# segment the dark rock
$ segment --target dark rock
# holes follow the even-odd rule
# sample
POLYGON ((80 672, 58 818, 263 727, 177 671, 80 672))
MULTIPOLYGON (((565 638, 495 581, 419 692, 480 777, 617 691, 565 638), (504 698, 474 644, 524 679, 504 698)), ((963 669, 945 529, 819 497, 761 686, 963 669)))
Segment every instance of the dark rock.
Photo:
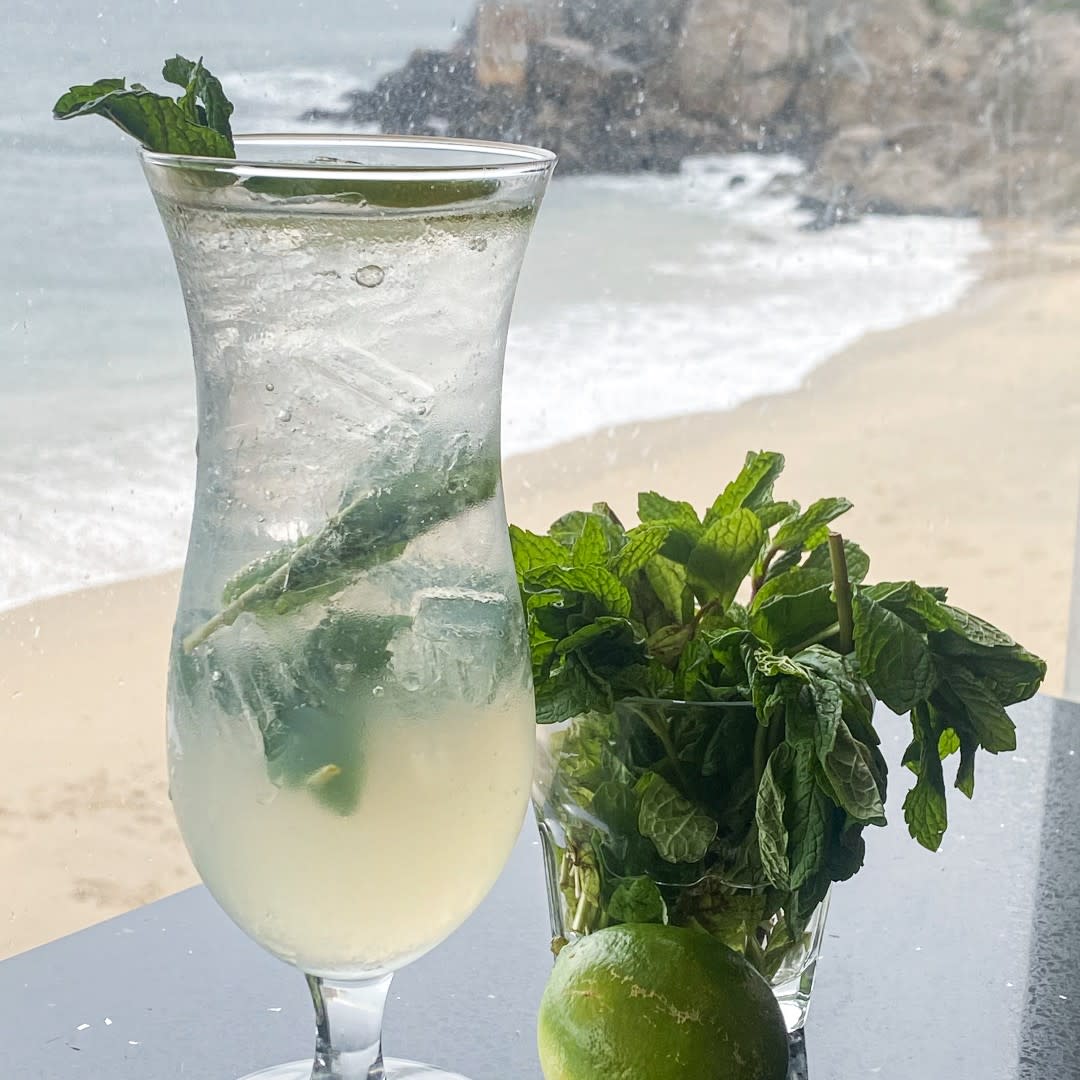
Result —
MULTIPOLYGON (((667 0, 545 0, 495 6, 484 0, 458 43, 448 51, 417 50, 400 69, 350 96, 345 116, 389 131, 538 142, 560 153, 560 172, 676 170, 688 155, 748 149, 794 151, 810 165, 799 192, 819 227, 830 227, 868 212, 1075 216, 1080 203, 1080 18, 1072 12, 1049 13, 1035 4, 1020 4, 1003 20, 988 19, 986 0, 667 0)), ((313 111, 309 116, 337 120, 341 114, 313 111)))
POLYGON ((731 125, 753 130, 780 112, 797 86, 793 49, 794 9, 788 0, 689 0, 673 62, 676 75, 676 93, 683 110, 698 117, 723 117, 731 125))
POLYGON ((646 67, 668 59, 681 25, 687 0, 576 0, 572 3, 561 2, 556 4, 559 31, 563 36, 579 39, 599 50, 646 67))

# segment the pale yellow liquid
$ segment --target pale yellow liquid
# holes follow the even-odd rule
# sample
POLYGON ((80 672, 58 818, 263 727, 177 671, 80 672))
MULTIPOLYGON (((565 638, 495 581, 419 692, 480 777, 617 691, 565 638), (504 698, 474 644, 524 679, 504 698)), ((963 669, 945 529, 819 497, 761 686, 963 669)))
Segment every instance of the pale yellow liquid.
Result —
POLYGON ((260 741, 239 719, 185 734, 182 751, 173 747, 170 788, 178 820, 199 873, 221 906, 255 941, 306 972, 336 978, 357 978, 398 969, 438 943, 466 919, 493 885, 520 831, 529 792, 534 746, 534 715, 531 693, 525 689, 486 707, 451 700, 444 711, 402 717, 375 702, 366 720, 364 780, 358 805, 345 817, 329 809, 304 788, 276 788, 268 778, 260 741))

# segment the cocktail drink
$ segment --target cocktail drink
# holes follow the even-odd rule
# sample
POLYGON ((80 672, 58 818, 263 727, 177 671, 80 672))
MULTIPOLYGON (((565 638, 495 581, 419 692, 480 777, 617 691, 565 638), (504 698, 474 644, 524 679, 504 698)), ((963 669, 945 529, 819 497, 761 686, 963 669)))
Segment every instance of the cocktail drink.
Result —
POLYGON ((553 158, 543 151, 491 144, 385 138, 240 137, 235 161, 143 153, 144 165, 171 241, 187 305, 197 371, 199 430, 196 504, 174 636, 169 693, 170 791, 184 838, 204 882, 228 914, 257 942, 310 977, 319 1031, 316 1060, 257 1073, 278 1079, 447 1076, 409 1063, 382 1062, 378 1028, 390 974, 436 945, 468 916, 493 884, 518 834, 529 794, 534 738, 529 655, 504 518, 499 466, 501 364, 515 283, 553 158))

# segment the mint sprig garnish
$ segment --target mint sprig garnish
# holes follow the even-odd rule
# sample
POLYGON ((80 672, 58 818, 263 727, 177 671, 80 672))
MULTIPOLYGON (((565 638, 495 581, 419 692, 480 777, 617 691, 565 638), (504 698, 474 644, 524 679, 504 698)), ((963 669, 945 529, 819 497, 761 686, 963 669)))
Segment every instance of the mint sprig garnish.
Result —
POLYGON ((270 618, 284 615, 330 597, 358 579, 363 572, 398 557, 412 540, 493 497, 499 481, 499 461, 489 450, 470 444, 456 444, 438 459, 399 476, 384 486, 345 491, 340 508, 312 535, 284 545, 237 571, 224 586, 221 611, 183 637, 183 650, 190 653, 219 630, 234 623, 244 612, 270 618))
POLYGON ((282 787, 303 788, 331 811, 347 816, 357 805, 364 777, 366 707, 376 686, 386 681, 391 637, 411 625, 411 616, 358 612, 336 598, 374 568, 399 558, 413 541, 495 496, 499 478, 499 460, 487 445, 461 441, 381 486, 346 489, 338 509, 311 535, 283 545, 235 572, 223 587, 220 611, 184 635, 174 660, 179 687, 197 709, 204 694, 224 716, 253 718, 261 734, 269 778, 282 787), (249 621, 233 634, 221 633, 243 617, 249 621), (311 626, 312 611, 319 621, 311 626))
POLYGON ((903 808, 910 833, 924 847, 938 849, 948 824, 944 761, 959 754, 953 785, 970 799, 978 750, 996 754, 1016 747, 1015 728, 1005 708, 1036 693, 1046 664, 995 627, 946 602, 946 590, 909 581, 868 584, 869 557, 833 530, 833 522, 852 506, 845 498, 822 498, 806 508, 773 497, 785 460, 777 453, 755 452, 702 517, 689 504, 648 492, 639 496, 639 525, 627 529, 605 503, 563 516, 543 537, 511 526, 516 568, 527 616, 539 722, 568 724, 550 739, 556 788, 548 803, 566 835, 562 885, 575 932, 634 918, 699 926, 746 952, 769 976, 800 943, 805 923, 833 882, 847 879, 862 866, 866 825, 883 825, 888 773, 874 721, 873 699, 911 718, 912 738, 903 762, 916 776, 903 808), (648 699, 687 701, 691 707, 668 712, 648 699), (720 710, 692 707, 714 701, 745 704, 720 710))
POLYGON ((124 78, 105 78, 92 84, 72 86, 53 106, 53 115, 57 120, 97 114, 110 120, 153 152, 228 158, 236 157, 229 119, 234 108, 225 96, 220 83, 202 64, 202 60, 192 61, 178 55, 164 63, 163 76, 167 82, 184 87, 184 93, 176 99, 152 91, 140 83, 127 84, 124 78))
MULTIPOLYGON (((153 92, 140 83, 127 84, 124 78, 104 78, 92 84, 73 86, 54 104, 53 115, 57 120, 96 114, 110 120, 152 152, 231 159, 237 158, 231 126, 232 107, 220 83, 202 63, 178 55, 164 62, 162 74, 165 81, 183 88, 183 93, 175 98, 153 92)), ((232 183, 256 195, 293 199, 307 199, 402 210, 445 207, 487 198, 498 190, 499 181, 484 177, 458 179, 414 177, 407 181, 370 175, 351 175, 346 172, 338 176, 306 177, 259 175, 232 178, 232 183)), ((317 162, 322 166, 335 164, 330 158, 317 162)), ((353 166, 361 163, 352 160, 341 163, 353 166)))

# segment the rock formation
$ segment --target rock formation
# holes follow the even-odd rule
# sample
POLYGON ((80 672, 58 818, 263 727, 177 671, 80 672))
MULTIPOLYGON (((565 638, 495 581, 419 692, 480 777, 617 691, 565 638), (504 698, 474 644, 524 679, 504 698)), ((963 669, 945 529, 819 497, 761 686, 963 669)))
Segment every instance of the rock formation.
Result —
POLYGON ((1080 0, 536 0, 498 4, 482 0, 468 29, 448 51, 421 50, 369 90, 351 93, 346 117, 394 131, 540 142, 561 154, 560 172, 675 170, 688 154, 751 149, 793 151, 809 163, 803 194, 827 225, 868 211, 959 215, 1072 217, 1080 207, 1080 0))

